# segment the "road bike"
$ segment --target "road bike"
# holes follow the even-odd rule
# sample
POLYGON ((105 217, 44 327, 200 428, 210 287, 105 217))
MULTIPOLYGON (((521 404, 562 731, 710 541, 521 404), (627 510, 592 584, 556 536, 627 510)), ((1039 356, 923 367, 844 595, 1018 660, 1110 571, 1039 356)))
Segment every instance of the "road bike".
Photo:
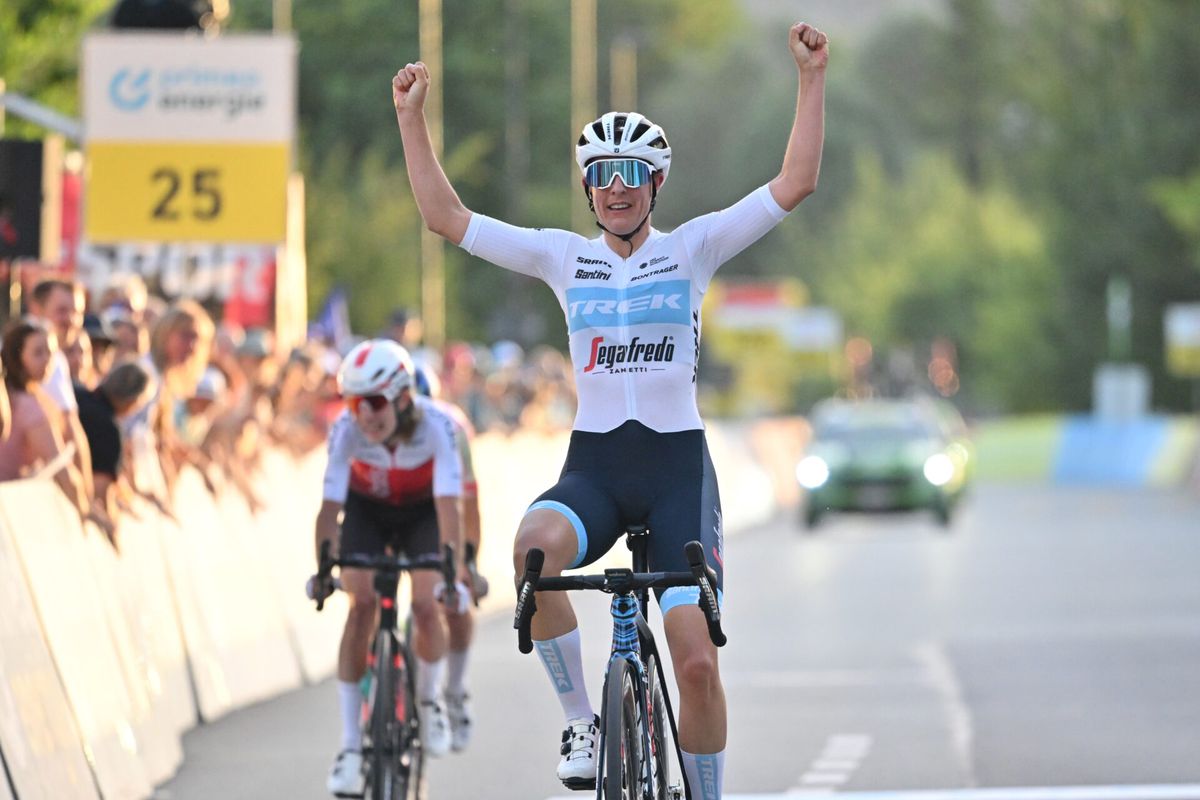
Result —
MULTIPOLYGON (((424 793, 423 773, 425 756, 421 741, 419 716, 417 712, 415 655, 411 648, 412 618, 410 613, 400 627, 397 600, 400 575, 417 570, 439 570, 449 591, 453 591, 455 572, 453 547, 447 544, 442 555, 429 554, 412 559, 388 555, 351 555, 338 558, 331 557, 329 543, 323 543, 317 578, 340 588, 339 582, 331 577, 333 567, 366 569, 374 571, 374 588, 379 598, 379 621, 368 659, 367 687, 363 708, 363 795, 370 800, 422 800, 424 793)), ((322 610, 325 601, 317 599, 317 611, 322 610)))
MULTIPOLYGON (((534 648, 529 627, 536 609, 536 591, 599 590, 613 595, 610 608, 613 624, 612 644, 605 675, 600 716, 597 769, 594 786, 598 800, 676 800, 693 797, 684 772, 681 768, 682 785, 671 782, 666 723, 670 730, 677 764, 682 765, 676 722, 657 645, 647 622, 650 588, 699 586, 699 606, 705 614, 710 638, 718 648, 726 643, 716 596, 716 576, 706 562, 702 545, 695 540, 684 545, 690 572, 648 572, 646 548, 649 533, 644 525, 630 525, 625 528, 626 543, 633 554, 633 568, 606 569, 602 575, 541 576, 545 553, 537 548, 529 550, 519 587, 514 621, 520 652, 528 654, 534 648)), ((590 782, 569 786, 571 789, 591 789, 590 782)))

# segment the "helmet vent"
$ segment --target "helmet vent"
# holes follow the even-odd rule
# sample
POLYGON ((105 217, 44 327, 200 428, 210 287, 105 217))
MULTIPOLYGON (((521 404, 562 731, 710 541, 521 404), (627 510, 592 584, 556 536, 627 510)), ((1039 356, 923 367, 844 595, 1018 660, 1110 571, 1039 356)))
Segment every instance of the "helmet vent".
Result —
POLYGON ((669 145, 668 145, 664 137, 659 137, 653 141, 649 142, 647 146, 657 149, 667 149, 669 145))
POLYGON ((641 122, 635 128, 630 139, 635 141, 639 139, 650 129, 648 124, 641 122))
POLYGON ((614 142, 622 140, 622 135, 629 117, 622 115, 617 115, 614 119, 614 123, 613 138, 614 142))
MULTIPOLYGON (((605 139, 605 132, 602 124, 599 120, 592 125, 592 129, 596 136, 602 141, 605 139)), ((584 144, 583 139, 581 136, 581 144, 584 144)))

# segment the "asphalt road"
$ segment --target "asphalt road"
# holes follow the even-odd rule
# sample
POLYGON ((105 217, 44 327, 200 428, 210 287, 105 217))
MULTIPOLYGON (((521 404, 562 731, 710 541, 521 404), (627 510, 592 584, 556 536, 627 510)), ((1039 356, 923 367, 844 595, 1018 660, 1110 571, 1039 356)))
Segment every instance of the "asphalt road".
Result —
MULTIPOLYGON (((1200 797, 1200 498, 1183 493, 980 485, 948 533, 921 514, 831 517, 814 535, 804 535, 790 518, 731 538, 726 545, 726 630, 731 641, 721 657, 730 710, 726 776, 727 799, 940 789, 937 797, 992 797, 974 787, 1090 787, 1081 797, 1200 797), (1130 790, 1122 787, 1166 784, 1175 788, 1130 790)), ((434 800, 541 800, 569 795, 553 778, 561 717, 539 663, 518 653, 510 618, 492 617, 480 625, 472 672, 478 734, 469 752, 431 763, 430 796, 434 800)), ((336 691, 327 681, 193 730, 185 739, 186 761, 178 776, 157 793, 163 800, 319 800, 337 742, 336 691)), ((591 596, 581 610, 594 703, 609 634, 606 604, 591 596)))

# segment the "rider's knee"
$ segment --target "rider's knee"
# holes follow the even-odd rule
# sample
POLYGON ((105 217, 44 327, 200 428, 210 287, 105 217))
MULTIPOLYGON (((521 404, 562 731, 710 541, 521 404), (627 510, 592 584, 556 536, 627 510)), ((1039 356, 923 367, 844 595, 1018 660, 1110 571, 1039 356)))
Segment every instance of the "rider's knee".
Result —
POLYGON ((683 654, 676 664, 677 677, 681 684, 681 689, 708 694, 720 686, 720 678, 716 653, 707 649, 701 649, 696 651, 683 654))
POLYGON ((565 520, 556 519, 552 512, 539 513, 535 512, 525 517, 522 521, 514 541, 514 553, 513 558, 514 568, 518 576, 524 572, 526 557, 530 550, 536 548, 542 550, 546 555, 546 566, 542 572, 566 568, 575 555, 577 544, 577 538, 565 520))
POLYGON ((432 597, 427 598, 413 598, 411 605, 411 610, 414 621, 417 626, 423 628, 438 624, 440 620, 439 602, 432 597))

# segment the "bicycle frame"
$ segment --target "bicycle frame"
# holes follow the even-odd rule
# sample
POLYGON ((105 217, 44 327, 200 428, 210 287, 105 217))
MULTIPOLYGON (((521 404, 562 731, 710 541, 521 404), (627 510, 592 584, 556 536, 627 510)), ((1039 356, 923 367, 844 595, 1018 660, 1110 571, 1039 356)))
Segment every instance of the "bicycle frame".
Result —
MULTIPOLYGON (((381 794, 375 783, 381 778, 371 773, 380 749, 393 764, 385 774, 389 781, 397 774, 392 771, 397 764, 401 769, 404 797, 420 792, 423 758, 420 752, 420 732, 415 700, 415 669, 407 628, 401 637, 397 596, 402 573, 420 569, 440 571, 447 586, 453 586, 454 554, 451 546, 446 544, 441 558, 400 559, 389 556, 353 556, 337 559, 331 558, 327 542, 320 554, 319 575, 328 578, 334 566, 373 570, 373 588, 379 599, 379 619, 369 656, 368 674, 372 676, 372 689, 367 699, 367 717, 362 720, 369 747, 363 747, 365 790, 374 796, 381 794), (397 741, 377 741, 380 733, 384 737, 396 735, 394 716, 386 725, 376 718, 379 692, 384 692, 383 698, 391 716, 403 710, 403 721, 397 741), (396 694, 397 687, 391 680, 400 668, 404 674, 404 683, 396 694), (393 663, 379 663, 380 653, 393 663)), ((318 612, 324 607, 322 599, 317 601, 318 612)), ((389 791, 381 796, 396 796, 389 791)))
MULTIPOLYGON (((646 621, 650 587, 696 585, 700 587, 700 606, 706 615, 710 638, 718 647, 725 643, 714 588, 715 576, 704 561, 703 549, 698 542, 687 543, 685 550, 691 573, 646 573, 645 538, 648 534, 643 526, 632 526, 626 531, 636 571, 629 569, 608 569, 601 575, 540 577, 545 555, 535 548, 527 554, 525 573, 519 585, 514 627, 519 630, 519 649, 526 654, 534 648, 529 626, 536 609, 535 593, 539 591, 580 589, 602 590, 613 595, 610 607, 613 624, 612 642, 605 675, 604 698, 609 699, 609 686, 614 664, 625 661, 629 666, 634 684, 634 695, 640 717, 639 729, 642 751, 640 783, 656 792, 651 743, 659 723, 651 690, 652 682, 646 671, 647 658, 654 657, 666 717, 669 722, 686 798, 691 797, 679 743, 677 727, 655 639, 646 621)), ((598 743, 597 799, 603 798, 606 759, 599 754, 606 752, 609 718, 602 712, 598 743)))

